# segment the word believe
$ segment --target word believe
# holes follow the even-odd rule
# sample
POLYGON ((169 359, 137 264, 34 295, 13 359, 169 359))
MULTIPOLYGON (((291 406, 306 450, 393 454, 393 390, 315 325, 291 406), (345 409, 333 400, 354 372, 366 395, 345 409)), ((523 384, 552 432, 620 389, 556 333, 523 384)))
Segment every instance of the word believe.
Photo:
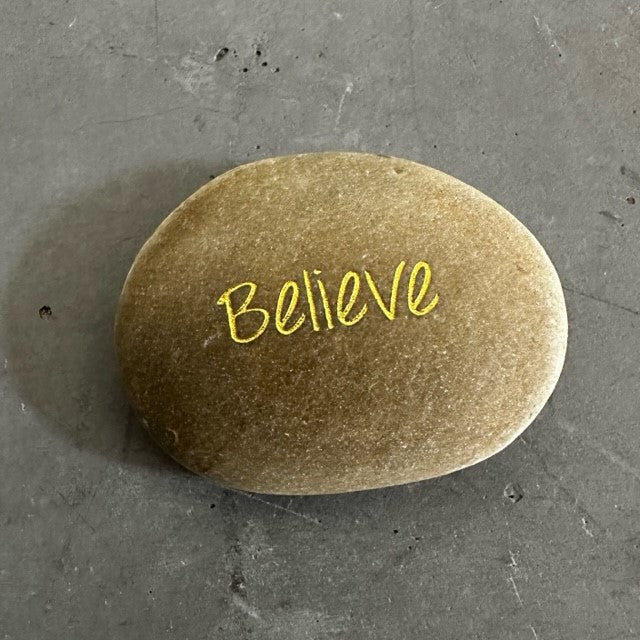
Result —
MULTIPOLYGON (((282 286, 277 299, 274 316, 275 329, 282 335, 291 335, 303 326, 309 317, 314 331, 321 331, 321 319, 317 307, 321 307, 327 329, 335 329, 334 313, 338 323, 345 326, 353 326, 362 320, 369 310, 369 305, 364 301, 356 311, 361 285, 360 275, 354 271, 348 271, 342 278, 335 303, 333 306, 325 286, 319 277, 321 270, 303 271, 303 283, 306 300, 305 311, 296 312, 300 296, 300 287, 295 280, 286 281, 282 286), (316 299, 313 292, 311 273, 318 288, 320 300, 316 299)), ((269 325, 271 315, 267 309, 250 305, 258 289, 255 282, 243 282, 228 289, 217 299, 217 305, 225 305, 231 338, 238 343, 249 343, 261 336, 269 325), (240 336, 237 324, 238 318, 249 313, 261 318, 261 324, 252 334, 240 336), (231 295, 242 289, 247 289, 244 301, 235 307, 231 295)), ((431 280, 431 270, 428 263, 419 260, 413 267, 409 277, 407 293, 407 307, 414 316, 425 316, 437 306, 439 298, 437 292, 425 305, 425 301, 431 280)), ((386 303, 377 283, 369 271, 364 271, 365 280, 376 304, 387 319, 394 320, 397 312, 399 284, 407 262, 401 261, 396 268, 386 303)))

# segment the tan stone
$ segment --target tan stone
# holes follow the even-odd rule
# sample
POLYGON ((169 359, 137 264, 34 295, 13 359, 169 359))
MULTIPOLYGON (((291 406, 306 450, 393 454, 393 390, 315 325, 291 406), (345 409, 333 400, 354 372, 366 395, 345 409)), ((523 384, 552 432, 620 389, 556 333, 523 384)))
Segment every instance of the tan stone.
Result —
POLYGON ((272 158, 236 168, 209 183, 180 205, 161 225, 140 251, 123 288, 116 325, 116 342, 124 380, 132 402, 153 438, 180 463, 225 485, 263 493, 308 494, 350 491, 410 482, 445 474, 485 459, 505 447, 526 428, 544 405, 560 374, 566 347, 567 319, 560 281, 546 253, 527 229, 498 204, 471 187, 439 171, 406 160, 356 153, 326 153, 272 158))

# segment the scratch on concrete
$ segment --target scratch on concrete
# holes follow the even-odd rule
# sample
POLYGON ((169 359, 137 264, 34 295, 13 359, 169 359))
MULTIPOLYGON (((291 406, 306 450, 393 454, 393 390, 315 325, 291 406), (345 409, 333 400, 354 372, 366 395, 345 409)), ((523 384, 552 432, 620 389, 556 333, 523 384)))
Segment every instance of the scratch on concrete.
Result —
POLYGON ((515 594, 518 601, 521 607, 525 606, 524 605, 518 590, 513 576, 510 576, 508 579, 511 583, 515 594))
POLYGON ((336 128, 339 123, 344 105, 347 95, 351 94, 353 87, 353 83, 349 81, 346 85, 345 89, 340 99, 339 103, 335 123, 336 128))
POLYGON ((89 126, 95 126, 107 124, 115 124, 126 123, 141 120, 162 116, 185 108, 185 106, 179 106, 163 111, 145 114, 122 119, 113 119, 90 122, 85 122, 78 127, 72 130, 72 132, 77 132, 89 126))
POLYGON ((597 212, 599 213, 598 214, 604 217, 614 221, 620 223, 622 219, 620 215, 611 212, 606 210, 601 210, 597 212))
POLYGON ((568 286, 562 285, 564 290, 601 303, 611 307, 619 309, 635 315, 640 315, 640 311, 634 309, 590 294, 581 291, 568 286))
POLYGON ((540 639, 535 629, 532 625, 529 625, 535 639, 536 640, 540 639))
MULTIPOLYGON (((588 447, 604 456, 612 463, 621 469, 625 473, 640 481, 640 471, 631 465, 619 456, 597 443, 592 442, 587 439, 582 439, 582 442, 588 447)), ((558 420, 558 426, 564 431, 570 434, 574 434, 576 429, 572 424, 564 420, 558 420)))
POLYGON ((505 525, 507 530, 508 538, 508 551, 510 556, 511 562, 508 566, 516 571, 518 568, 518 564, 516 560, 515 555, 512 550, 512 537, 510 528, 508 520, 505 520, 505 525))
POLYGON ((283 511, 312 523, 317 524, 321 524, 319 520, 315 518, 286 507, 268 501, 258 497, 258 496, 242 491, 236 491, 250 499, 270 506, 278 510, 283 511))
POLYGON ((541 21, 539 17, 533 14, 534 21, 539 32, 543 32, 547 39, 550 44, 551 48, 555 48, 561 57, 563 52, 559 46, 555 37, 551 29, 548 24, 541 21))
POLYGON ((158 0, 154 0, 154 10, 155 32, 155 43, 157 47, 159 44, 159 17, 158 4, 158 0))

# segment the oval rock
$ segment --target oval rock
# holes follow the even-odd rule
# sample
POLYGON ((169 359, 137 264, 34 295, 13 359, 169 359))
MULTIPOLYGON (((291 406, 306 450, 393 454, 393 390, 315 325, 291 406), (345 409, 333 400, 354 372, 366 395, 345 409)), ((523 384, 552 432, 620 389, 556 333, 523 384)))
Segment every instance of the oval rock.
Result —
POLYGON ((359 490, 412 482, 452 472, 487 458, 514 440, 542 409, 559 377, 566 349, 567 327, 565 303, 559 279, 546 253, 530 232, 500 205, 473 188, 437 170, 406 160, 359 153, 317 153, 268 159, 235 168, 202 187, 164 221, 138 254, 122 290, 116 323, 116 344, 128 396, 152 436, 171 456, 191 470, 238 489, 275 494, 319 494, 359 490))

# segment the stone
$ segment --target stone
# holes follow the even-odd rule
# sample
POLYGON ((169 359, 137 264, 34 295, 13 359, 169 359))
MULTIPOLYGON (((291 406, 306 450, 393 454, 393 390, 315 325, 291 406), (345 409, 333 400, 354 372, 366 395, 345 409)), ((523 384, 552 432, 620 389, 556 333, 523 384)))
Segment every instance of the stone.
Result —
POLYGON ((510 444, 532 421, 548 399, 560 375, 566 349, 567 317, 561 285, 552 263, 533 235, 498 203, 449 175, 407 160, 368 154, 335 152, 270 158, 235 168, 202 187, 167 218, 141 249, 124 284, 116 320, 116 345, 126 391, 147 430, 163 449, 187 468, 232 488, 269 494, 321 494, 361 490, 422 480, 452 472, 485 459, 510 444))

